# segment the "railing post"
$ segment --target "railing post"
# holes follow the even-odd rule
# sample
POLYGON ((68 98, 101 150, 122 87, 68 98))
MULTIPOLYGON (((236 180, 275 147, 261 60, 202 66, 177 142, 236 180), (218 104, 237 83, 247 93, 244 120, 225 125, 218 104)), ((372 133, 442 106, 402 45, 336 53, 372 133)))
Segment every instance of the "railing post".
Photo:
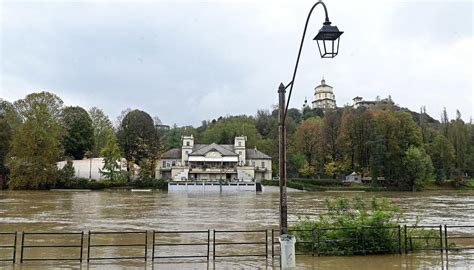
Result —
POLYGON ((145 230, 145 249, 144 253, 145 252, 144 256, 145 262, 147 261, 147 257, 148 245, 148 232, 149 231, 145 230))
POLYGON ((401 248, 401 225, 398 225, 398 246, 399 254, 401 254, 402 253, 401 248))
POLYGON ((266 229, 265 232, 265 241, 266 243, 265 242, 266 254, 266 258, 268 258, 268 229, 266 229))
POLYGON ((22 230, 21 246, 20 261, 20 263, 23 263, 24 249, 24 240, 25 232, 23 231, 22 230))
POLYGON ((442 225, 439 225, 439 236, 440 252, 443 253, 443 240, 442 238, 443 234, 442 229, 442 225))
POLYGON ((87 261, 89 264, 90 258, 90 252, 91 236, 91 232, 89 229, 88 234, 88 244, 87 257, 87 261))
POLYGON ((311 245, 312 255, 314 258, 314 247, 315 243, 314 230, 315 230, 314 225, 312 225, 311 234, 311 245))
POLYGON ((409 237, 410 247, 410 251, 413 252, 413 251, 412 236, 409 237))
POLYGON ((153 262, 155 258, 155 230, 153 230, 152 233, 152 258, 151 256, 152 262, 153 262))
POLYGON ((14 243, 13 257, 12 262, 15 263, 16 261, 16 257, 17 241, 17 236, 18 232, 16 231, 15 230, 14 243))
POLYGON ((207 260, 209 263, 210 253, 210 229, 208 229, 207 238, 207 260))
POLYGON ((448 236, 447 231, 448 227, 445 223, 444 227, 445 239, 445 247, 446 255, 448 255, 449 248, 448 243, 448 236))
POLYGON ((217 231, 213 230, 213 261, 215 261, 216 251, 216 238, 215 234, 216 236, 216 232, 217 231))
POLYGON ((320 255, 320 227, 318 227, 317 232, 317 254, 319 258, 320 255))
POLYGON ((408 225, 404 224, 404 244, 405 254, 409 253, 408 252, 407 245, 408 245, 407 240, 407 226, 408 225))
POLYGON ((81 241, 80 256, 80 261, 82 264, 83 254, 83 242, 84 238, 83 240, 84 235, 84 231, 81 231, 81 241))
POLYGON ((275 256, 274 251, 274 229, 272 229, 271 232, 271 240, 272 254, 272 258, 274 258, 274 254, 275 256))
POLYGON ((361 252, 362 250, 362 254, 365 254, 365 244, 364 239, 363 230, 360 230, 361 247, 362 248, 361 252))

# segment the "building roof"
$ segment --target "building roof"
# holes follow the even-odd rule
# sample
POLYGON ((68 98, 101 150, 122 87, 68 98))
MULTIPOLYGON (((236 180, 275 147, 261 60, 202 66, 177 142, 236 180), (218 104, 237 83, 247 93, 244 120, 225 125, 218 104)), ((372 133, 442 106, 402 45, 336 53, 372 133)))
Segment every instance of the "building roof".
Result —
POLYGON ((174 148, 169 150, 162 155, 162 158, 167 159, 181 159, 181 148, 174 148))
POLYGON ((192 153, 189 153, 189 156, 202 156, 211 151, 216 151, 220 153, 224 156, 237 156, 238 154, 228 149, 229 148, 224 146, 226 145, 219 145, 215 143, 211 143, 213 144, 205 145, 205 146, 198 149, 199 150, 194 150, 194 148, 192 153))
POLYGON ((324 87, 328 87, 332 89, 334 87, 332 87, 325 82, 324 78, 323 78, 320 85, 316 86, 315 89, 324 87))
POLYGON ((256 149, 246 149, 246 159, 271 159, 271 157, 256 149))
MULTIPOLYGON (((213 143, 208 145, 204 144, 198 144, 194 145, 192 153, 189 153, 189 156, 201 156, 205 155, 208 151, 217 151, 224 156, 238 156, 238 154, 234 152, 234 146, 226 144, 217 144, 213 143)), ((246 149, 246 159, 271 159, 271 157, 260 151, 256 149, 246 149)), ((162 159, 181 159, 182 155, 181 148, 174 148, 169 150, 162 155, 162 159)))

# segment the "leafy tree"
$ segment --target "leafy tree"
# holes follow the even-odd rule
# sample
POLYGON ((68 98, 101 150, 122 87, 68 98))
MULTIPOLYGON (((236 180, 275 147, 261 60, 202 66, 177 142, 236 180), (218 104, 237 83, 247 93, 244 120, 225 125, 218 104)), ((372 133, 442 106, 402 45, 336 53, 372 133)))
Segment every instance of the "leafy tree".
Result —
POLYGON ((469 148, 468 144, 469 136, 469 131, 466 125, 462 119, 458 109, 456 115, 456 120, 451 121, 450 125, 450 129, 449 138, 453 146, 455 153, 455 167, 460 173, 464 173, 467 169, 467 159, 469 148))
POLYGON ((438 134, 434 139, 432 143, 430 143, 428 147, 429 151, 434 167, 434 171, 437 181, 441 181, 451 176, 454 168, 455 158, 455 152, 454 148, 449 140, 442 134, 438 134))
POLYGON ((329 111, 325 116, 323 120, 323 135, 324 143, 323 148, 324 154, 323 152, 324 157, 329 157, 329 160, 333 161, 340 158, 340 153, 338 145, 338 138, 339 130, 341 123, 341 114, 337 111, 329 111))
POLYGON ((88 112, 91 118, 94 135, 94 145, 92 149, 92 154, 93 152, 94 157, 99 157, 101 149, 105 146, 107 140, 107 136, 109 132, 113 131, 113 127, 111 122, 102 110, 96 107, 92 107, 88 112))
POLYGON ((66 156, 70 156, 76 159, 83 159, 84 155, 88 150, 92 150, 94 145, 94 130, 92 126, 92 121, 86 110, 80 107, 67 107, 63 109, 61 116, 61 122, 66 132, 66 133, 63 139, 64 150, 66 156))
MULTIPOLYGON (((3 115, 0 115, 0 180, 5 179, 8 171, 6 166, 5 165, 5 161, 6 155, 10 147, 10 143, 12 136, 12 130, 9 124, 6 119, 3 115)), ((1 185, 0 188, 2 188, 1 185)))
POLYGON ((405 175, 405 181, 403 184, 402 189, 410 188, 412 191, 416 191, 416 189, 422 188, 425 181, 432 175, 433 171, 433 167, 432 162, 430 158, 426 153, 423 148, 418 148, 411 145, 405 153, 404 161, 405 175))
POLYGON ((319 161, 322 157, 322 150, 321 146, 322 138, 322 123, 321 119, 317 118, 310 118, 303 121, 298 127, 294 137, 295 150, 303 154, 308 162, 308 168, 313 167, 317 167, 319 161))
POLYGON ((8 124, 13 133, 22 122, 19 114, 13 104, 7 101, 0 98, 0 114, 8 124))
POLYGON ((126 176, 121 172, 121 168, 120 164, 121 160, 121 154, 120 149, 117 143, 115 135, 111 130, 105 130, 105 134, 106 139, 104 147, 101 150, 101 154, 104 159, 104 163, 102 168, 100 171, 101 175, 106 179, 110 180, 114 183, 122 183, 126 182, 126 176))
POLYGON ((234 137, 237 136, 243 135, 247 136, 247 140, 246 144, 247 148, 252 148, 258 145, 259 141, 261 140, 261 136, 258 132, 256 128, 256 122, 253 117, 245 116, 230 116, 228 117, 224 117, 212 124, 202 133, 201 138, 202 143, 233 144, 234 142, 234 137))
POLYGON ((38 93, 33 93, 29 94, 23 99, 16 101, 14 105, 19 115, 23 121, 35 115, 38 110, 46 110, 49 115, 56 121, 59 121, 63 107, 63 101, 56 95, 52 93, 46 92, 40 92, 38 93))
POLYGON ((304 177, 309 178, 315 177, 317 172, 317 168, 315 165, 311 165, 305 160, 303 165, 298 171, 300 175, 304 177))
POLYGON ((57 168, 56 163, 61 152, 61 131, 58 123, 55 117, 51 113, 51 103, 46 99, 40 99, 33 98, 29 95, 23 100, 17 101, 16 104, 21 104, 22 112, 25 122, 21 125, 15 133, 8 156, 8 164, 10 171, 10 179, 8 183, 10 188, 19 189, 43 189, 55 185, 57 168))
POLYGON ((75 168, 74 168, 72 160, 68 159, 67 159, 66 163, 62 169, 58 170, 57 176, 58 180, 57 179, 57 184, 62 187, 70 187, 72 184, 73 180, 75 176, 75 168))
MULTIPOLYGON (((138 165, 142 159, 148 159, 155 160, 159 153, 159 140, 157 131, 152 118, 148 113, 138 110, 132 110, 123 119, 117 134, 118 142, 128 162, 132 162, 138 165)), ((130 171, 130 164, 128 168, 130 171)))

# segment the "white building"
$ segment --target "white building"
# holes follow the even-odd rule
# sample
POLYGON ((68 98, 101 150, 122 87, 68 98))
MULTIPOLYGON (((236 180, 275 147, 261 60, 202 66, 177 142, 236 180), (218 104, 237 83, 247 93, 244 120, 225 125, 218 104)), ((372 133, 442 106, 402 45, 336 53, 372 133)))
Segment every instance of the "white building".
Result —
POLYGON ((320 85, 316 86, 315 88, 314 99, 312 102, 312 109, 318 108, 325 109, 335 109, 336 107, 336 102, 335 95, 333 92, 333 87, 327 85, 324 79, 325 78, 323 78, 320 85))
MULTIPOLYGON (((75 177, 82 178, 88 178, 96 180, 99 180, 103 177, 99 170, 102 170, 104 163, 104 158, 91 158, 93 159, 72 160, 73 166, 75 170, 75 177)), ((120 163, 121 170, 126 171, 127 169, 127 162, 123 157, 120 163)), ((67 161, 61 161, 57 163, 58 169, 62 169, 67 163, 67 161)))
POLYGON ((271 162, 271 157, 255 149, 246 149, 246 136, 235 137, 234 144, 195 144, 193 136, 182 136, 182 147, 172 149, 164 153, 157 164, 156 173, 156 178, 170 179, 177 181, 256 181, 264 179, 270 180, 272 175, 271 162))
POLYGON ((355 109, 362 107, 366 108, 370 108, 375 106, 378 105, 394 105, 394 103, 390 95, 386 98, 385 99, 381 99, 378 97, 373 101, 368 101, 359 96, 354 97, 353 99, 353 103, 352 107, 355 109))

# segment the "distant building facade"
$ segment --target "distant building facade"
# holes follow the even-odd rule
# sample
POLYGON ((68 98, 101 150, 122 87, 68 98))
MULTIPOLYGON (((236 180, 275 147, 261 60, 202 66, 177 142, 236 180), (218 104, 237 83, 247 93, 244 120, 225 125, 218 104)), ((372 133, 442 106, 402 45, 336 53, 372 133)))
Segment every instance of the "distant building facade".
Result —
POLYGON ((358 96, 354 97, 352 107, 355 109, 362 107, 367 108, 371 108, 377 105, 394 105, 394 103, 390 95, 387 97, 389 98, 381 99, 378 97, 373 101, 367 101, 362 98, 363 97, 358 96))
POLYGON ((271 164, 272 166, 271 157, 256 149, 246 149, 246 136, 241 136, 235 137, 234 144, 195 144, 193 136, 182 136, 182 147, 169 150, 163 154, 161 160, 158 161, 156 171, 156 177, 176 181, 248 181, 271 180, 272 171, 271 164))
POLYGON ((314 90, 315 90, 314 95, 314 99, 312 102, 312 109, 318 108, 325 109, 335 109, 336 107, 336 102, 335 95, 333 91, 333 87, 327 85, 324 79, 325 78, 323 78, 320 85, 316 86, 314 90))

